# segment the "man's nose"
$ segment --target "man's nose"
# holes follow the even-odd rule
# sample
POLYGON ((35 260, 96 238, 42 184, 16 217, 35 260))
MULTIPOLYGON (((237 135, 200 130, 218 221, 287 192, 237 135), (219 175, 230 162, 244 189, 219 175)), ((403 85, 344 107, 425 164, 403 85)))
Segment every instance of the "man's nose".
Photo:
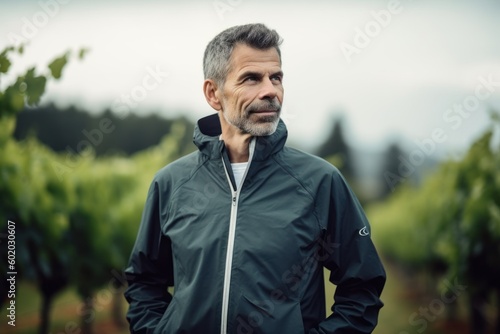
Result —
POLYGON ((262 86, 260 94, 260 99, 271 99, 271 100, 277 97, 278 93, 278 89, 275 84, 273 84, 272 80, 269 78, 267 78, 262 81, 262 86))

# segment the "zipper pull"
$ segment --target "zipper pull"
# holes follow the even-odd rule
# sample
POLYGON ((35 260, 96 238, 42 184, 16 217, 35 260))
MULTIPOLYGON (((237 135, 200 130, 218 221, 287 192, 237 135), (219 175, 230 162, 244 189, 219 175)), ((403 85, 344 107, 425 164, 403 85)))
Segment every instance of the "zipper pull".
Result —
POLYGON ((233 193, 232 202, 233 206, 236 206, 236 200, 237 196, 236 198, 236 193, 233 193))

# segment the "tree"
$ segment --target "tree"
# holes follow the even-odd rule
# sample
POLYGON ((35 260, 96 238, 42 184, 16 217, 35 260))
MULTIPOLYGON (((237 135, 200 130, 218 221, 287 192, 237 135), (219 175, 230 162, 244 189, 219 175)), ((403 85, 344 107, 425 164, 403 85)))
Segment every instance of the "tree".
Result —
POLYGON ((403 156, 403 151, 398 144, 394 142, 389 145, 384 155, 380 177, 381 183, 380 198, 384 198, 394 191, 398 185, 405 181, 404 177, 400 175, 399 169, 401 162, 400 158, 403 156))
POLYGON ((350 148, 345 139, 343 128, 343 123, 338 117, 334 122, 329 136, 319 148, 317 152, 317 155, 328 160, 334 164, 348 180, 352 180, 355 176, 351 152, 350 148))
POLYGON ((139 116, 131 113, 124 117, 120 117, 108 110, 98 114, 93 114, 84 110, 80 110, 72 106, 62 109, 53 104, 26 109, 17 116, 14 138, 19 141, 33 135, 41 142, 57 152, 79 152, 82 148, 82 142, 88 142, 92 144, 96 157, 115 155, 131 155, 140 151, 159 144, 163 137, 172 130, 172 125, 176 122, 185 122, 189 129, 178 143, 186 154, 196 149, 192 141, 193 124, 185 118, 169 119, 163 118, 157 115, 139 116), (103 128, 103 124, 109 125, 103 128))

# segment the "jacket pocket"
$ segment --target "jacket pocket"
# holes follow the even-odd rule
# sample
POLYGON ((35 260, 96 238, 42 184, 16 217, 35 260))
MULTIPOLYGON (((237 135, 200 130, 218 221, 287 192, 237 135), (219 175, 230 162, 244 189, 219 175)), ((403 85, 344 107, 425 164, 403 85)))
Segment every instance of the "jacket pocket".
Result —
POLYGON ((153 333, 154 334, 172 333, 176 333, 176 328, 179 325, 174 323, 177 320, 175 316, 178 306, 174 296, 171 301, 162 317, 156 327, 153 333))
POLYGON ((269 298, 270 299, 259 301, 255 300, 245 295, 242 295, 243 298, 241 308, 236 318, 237 322, 237 327, 235 333, 262 334, 274 334, 278 333, 295 334, 305 334, 301 310, 299 301, 290 300, 282 301, 269 298))

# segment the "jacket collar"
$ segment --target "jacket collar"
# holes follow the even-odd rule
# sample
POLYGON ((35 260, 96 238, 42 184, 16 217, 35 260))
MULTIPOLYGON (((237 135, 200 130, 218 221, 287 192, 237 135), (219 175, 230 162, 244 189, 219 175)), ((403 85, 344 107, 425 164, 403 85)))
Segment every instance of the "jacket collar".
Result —
MULTIPOLYGON (((218 139, 222 132, 218 114, 213 114, 200 119, 195 127, 193 141, 201 152, 211 158, 220 158, 225 148, 223 141, 218 139)), ((271 155, 279 151, 284 147, 287 137, 287 130, 284 123, 280 118, 278 126, 275 132, 268 136, 262 136, 256 137, 256 142, 254 154, 252 160, 255 161, 260 161, 265 160, 271 155)))

